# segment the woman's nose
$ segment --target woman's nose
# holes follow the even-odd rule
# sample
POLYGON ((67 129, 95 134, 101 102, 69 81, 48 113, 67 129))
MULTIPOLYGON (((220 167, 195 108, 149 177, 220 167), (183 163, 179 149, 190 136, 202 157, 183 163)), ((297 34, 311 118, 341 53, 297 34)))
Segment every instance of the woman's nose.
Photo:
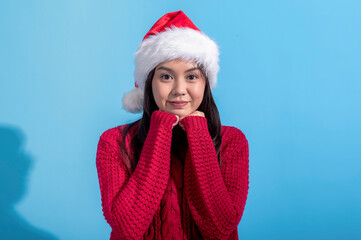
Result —
POLYGON ((185 80, 181 79, 176 79, 178 80, 174 81, 174 86, 173 91, 175 95, 185 95, 187 93, 186 84, 185 80))

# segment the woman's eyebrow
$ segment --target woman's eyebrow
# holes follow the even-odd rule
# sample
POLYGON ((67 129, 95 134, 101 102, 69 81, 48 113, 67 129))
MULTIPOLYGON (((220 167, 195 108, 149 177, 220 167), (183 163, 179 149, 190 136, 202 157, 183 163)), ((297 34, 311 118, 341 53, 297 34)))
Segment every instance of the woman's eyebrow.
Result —
MULTIPOLYGON (((173 73, 175 72, 171 69, 166 67, 161 66, 156 69, 157 70, 164 70, 168 71, 172 73, 173 73)), ((200 68, 199 67, 195 67, 190 69, 189 69, 184 72, 184 73, 189 72, 195 70, 200 70, 200 68)))

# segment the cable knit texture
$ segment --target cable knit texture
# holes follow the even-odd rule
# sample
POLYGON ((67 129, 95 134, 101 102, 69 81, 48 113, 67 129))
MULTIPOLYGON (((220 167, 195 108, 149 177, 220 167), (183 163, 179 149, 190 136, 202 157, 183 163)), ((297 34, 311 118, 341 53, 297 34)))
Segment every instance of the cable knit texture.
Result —
MULTIPOLYGON (((98 173, 103 213, 106 220, 112 228, 110 239, 238 239, 237 227, 241 219, 246 202, 249 186, 249 155, 248 142, 244 134, 237 128, 223 125, 221 133, 222 138, 221 151, 222 168, 219 167, 216 151, 209 133, 206 118, 199 116, 188 116, 180 120, 185 129, 188 145, 184 162, 171 153, 172 131, 172 124, 176 122, 176 117, 172 114, 156 110, 151 116, 150 127, 135 171, 130 174, 126 163, 121 152, 122 131, 126 125, 119 126, 108 130, 103 133, 99 140, 96 159, 96 165, 98 173)), ((125 142, 127 150, 132 155, 131 140, 136 133, 134 126, 127 136, 125 142)))

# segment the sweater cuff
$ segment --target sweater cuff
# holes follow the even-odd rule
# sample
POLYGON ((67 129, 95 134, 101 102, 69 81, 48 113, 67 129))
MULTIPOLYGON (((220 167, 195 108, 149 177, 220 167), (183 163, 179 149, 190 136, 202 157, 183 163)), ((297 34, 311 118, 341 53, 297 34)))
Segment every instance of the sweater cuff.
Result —
POLYGON ((185 128, 186 132, 189 129, 207 129, 208 131, 208 126, 206 117, 198 116, 187 116, 182 119, 181 122, 185 128))
POLYGON ((152 113, 151 118, 150 125, 153 126, 159 126, 161 125, 167 127, 172 127, 173 124, 177 121, 177 117, 173 114, 158 110, 157 110, 152 113))

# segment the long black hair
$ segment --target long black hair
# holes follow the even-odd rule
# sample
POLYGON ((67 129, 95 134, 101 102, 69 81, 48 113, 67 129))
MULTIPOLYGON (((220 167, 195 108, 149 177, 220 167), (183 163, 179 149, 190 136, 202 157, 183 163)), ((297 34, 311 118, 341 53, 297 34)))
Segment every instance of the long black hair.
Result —
MULTIPOLYGON (((150 119, 153 112, 159 109, 155 102, 152 89, 152 81, 155 71, 155 67, 148 75, 145 84, 144 92, 143 113, 142 118, 129 124, 123 129, 121 145, 122 153, 127 165, 131 167, 131 172, 134 172, 140 157, 141 152, 150 127, 150 119), (125 138, 131 128, 137 126, 137 127, 135 136, 131 139, 131 143, 133 150, 133 157, 128 153, 125 146, 125 138)), ((205 73, 204 68, 201 64, 197 64, 206 80, 206 82, 203 99, 197 110, 203 112, 207 120, 208 128, 211 137, 217 154, 219 164, 221 168, 220 150, 221 142, 221 123, 219 113, 217 107, 213 98, 208 79, 205 73)), ((172 153, 176 154, 179 157, 184 158, 184 151, 188 145, 187 144, 185 132, 177 125, 173 130, 174 134, 172 136, 176 135, 179 139, 172 137, 172 153), (176 146, 181 145, 183 146, 176 146)))

